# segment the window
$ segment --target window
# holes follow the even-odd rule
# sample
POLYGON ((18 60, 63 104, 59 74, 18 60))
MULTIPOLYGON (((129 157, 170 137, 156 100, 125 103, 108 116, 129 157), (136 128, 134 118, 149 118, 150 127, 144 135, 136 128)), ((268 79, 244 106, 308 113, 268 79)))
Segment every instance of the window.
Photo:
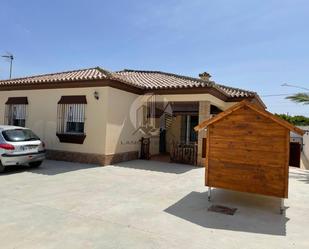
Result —
POLYGON ((64 127, 65 133, 79 133, 83 134, 84 133, 84 129, 85 105, 83 104, 66 104, 64 110, 65 110, 64 117, 65 122, 64 123, 65 129, 64 127))
POLYGON ((197 133, 194 129, 194 127, 198 125, 199 121, 198 123, 198 116, 191 116, 190 121, 190 141, 193 142, 197 141, 197 133))
POLYGON ((198 116, 196 115, 184 115, 182 116, 181 125, 181 143, 188 144, 193 143, 197 141, 197 134, 194 129, 195 126, 198 125, 198 116))
POLYGON ((78 143, 83 143, 85 136, 85 111, 87 102, 85 96, 62 96, 58 104, 58 108, 57 112, 58 117, 57 126, 57 135, 61 142, 78 143))
POLYGON ((5 123, 9 125, 20 126, 25 127, 26 123, 27 109, 28 102, 27 97, 9 97, 6 103, 5 114, 5 123))

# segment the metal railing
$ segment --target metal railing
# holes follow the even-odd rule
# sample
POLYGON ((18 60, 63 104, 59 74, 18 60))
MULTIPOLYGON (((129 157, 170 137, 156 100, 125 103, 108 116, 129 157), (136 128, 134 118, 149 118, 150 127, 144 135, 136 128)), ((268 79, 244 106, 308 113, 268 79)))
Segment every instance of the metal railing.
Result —
POLYGON ((172 144, 170 155, 171 162, 173 162, 185 164, 197 165, 197 143, 191 144, 185 144, 180 143, 176 144, 172 144))

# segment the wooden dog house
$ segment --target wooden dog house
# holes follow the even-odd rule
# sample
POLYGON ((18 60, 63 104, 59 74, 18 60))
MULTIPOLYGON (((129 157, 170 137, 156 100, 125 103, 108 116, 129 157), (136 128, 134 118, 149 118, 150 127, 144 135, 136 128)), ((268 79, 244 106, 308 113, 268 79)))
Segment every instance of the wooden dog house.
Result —
POLYGON ((303 135, 302 130, 279 118, 256 105, 247 101, 242 101, 214 117, 201 123, 195 127, 196 132, 202 129, 207 129, 207 137, 205 175, 205 185, 211 187, 215 187, 245 192, 254 193, 284 198, 288 197, 289 152, 290 138, 290 131, 303 135))

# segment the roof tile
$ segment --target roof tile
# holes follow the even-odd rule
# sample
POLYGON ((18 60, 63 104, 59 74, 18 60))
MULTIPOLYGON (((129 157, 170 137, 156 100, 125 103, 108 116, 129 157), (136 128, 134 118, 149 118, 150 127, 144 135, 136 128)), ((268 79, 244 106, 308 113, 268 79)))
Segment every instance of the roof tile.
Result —
POLYGON ((173 74, 164 72, 156 71, 144 71, 130 70, 126 69, 126 70, 116 72, 112 74, 114 78, 118 80, 141 88, 148 89, 157 89, 180 88, 208 87, 215 88, 224 94, 229 97, 253 97, 257 93, 237 88, 230 87, 215 83, 214 81, 207 81, 197 78, 173 74))
POLYGON ((0 88, 1 86, 2 85, 18 85, 22 84, 45 83, 59 82, 68 81, 91 80, 108 78, 109 72, 97 67, 98 68, 93 68, 76 70, 64 72, 48 74, 38 75, 20 78, 11 79, 5 80, 0 80, 0 88))
POLYGON ((126 70, 114 72, 110 72, 99 67, 91 68, 56 73, 39 75, 5 80, 0 80, 0 86, 15 86, 28 84, 45 83, 67 82, 72 81, 82 81, 104 79, 108 79, 115 80, 124 84, 133 86, 137 88, 146 90, 157 89, 193 88, 198 87, 211 87, 216 89, 226 96, 231 98, 246 97, 253 97, 258 95, 254 92, 248 91, 242 89, 230 87, 218 84, 213 81, 206 81, 201 79, 158 71, 152 71, 126 70))

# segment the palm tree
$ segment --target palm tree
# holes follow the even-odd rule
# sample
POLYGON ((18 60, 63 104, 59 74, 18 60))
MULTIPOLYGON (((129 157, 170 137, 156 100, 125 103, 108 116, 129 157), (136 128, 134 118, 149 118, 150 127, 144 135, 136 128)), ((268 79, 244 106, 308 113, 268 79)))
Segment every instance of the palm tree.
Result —
POLYGON ((309 94, 307 93, 297 93, 297 94, 290 96, 286 97, 286 98, 291 100, 297 103, 308 104, 309 104, 309 94))

